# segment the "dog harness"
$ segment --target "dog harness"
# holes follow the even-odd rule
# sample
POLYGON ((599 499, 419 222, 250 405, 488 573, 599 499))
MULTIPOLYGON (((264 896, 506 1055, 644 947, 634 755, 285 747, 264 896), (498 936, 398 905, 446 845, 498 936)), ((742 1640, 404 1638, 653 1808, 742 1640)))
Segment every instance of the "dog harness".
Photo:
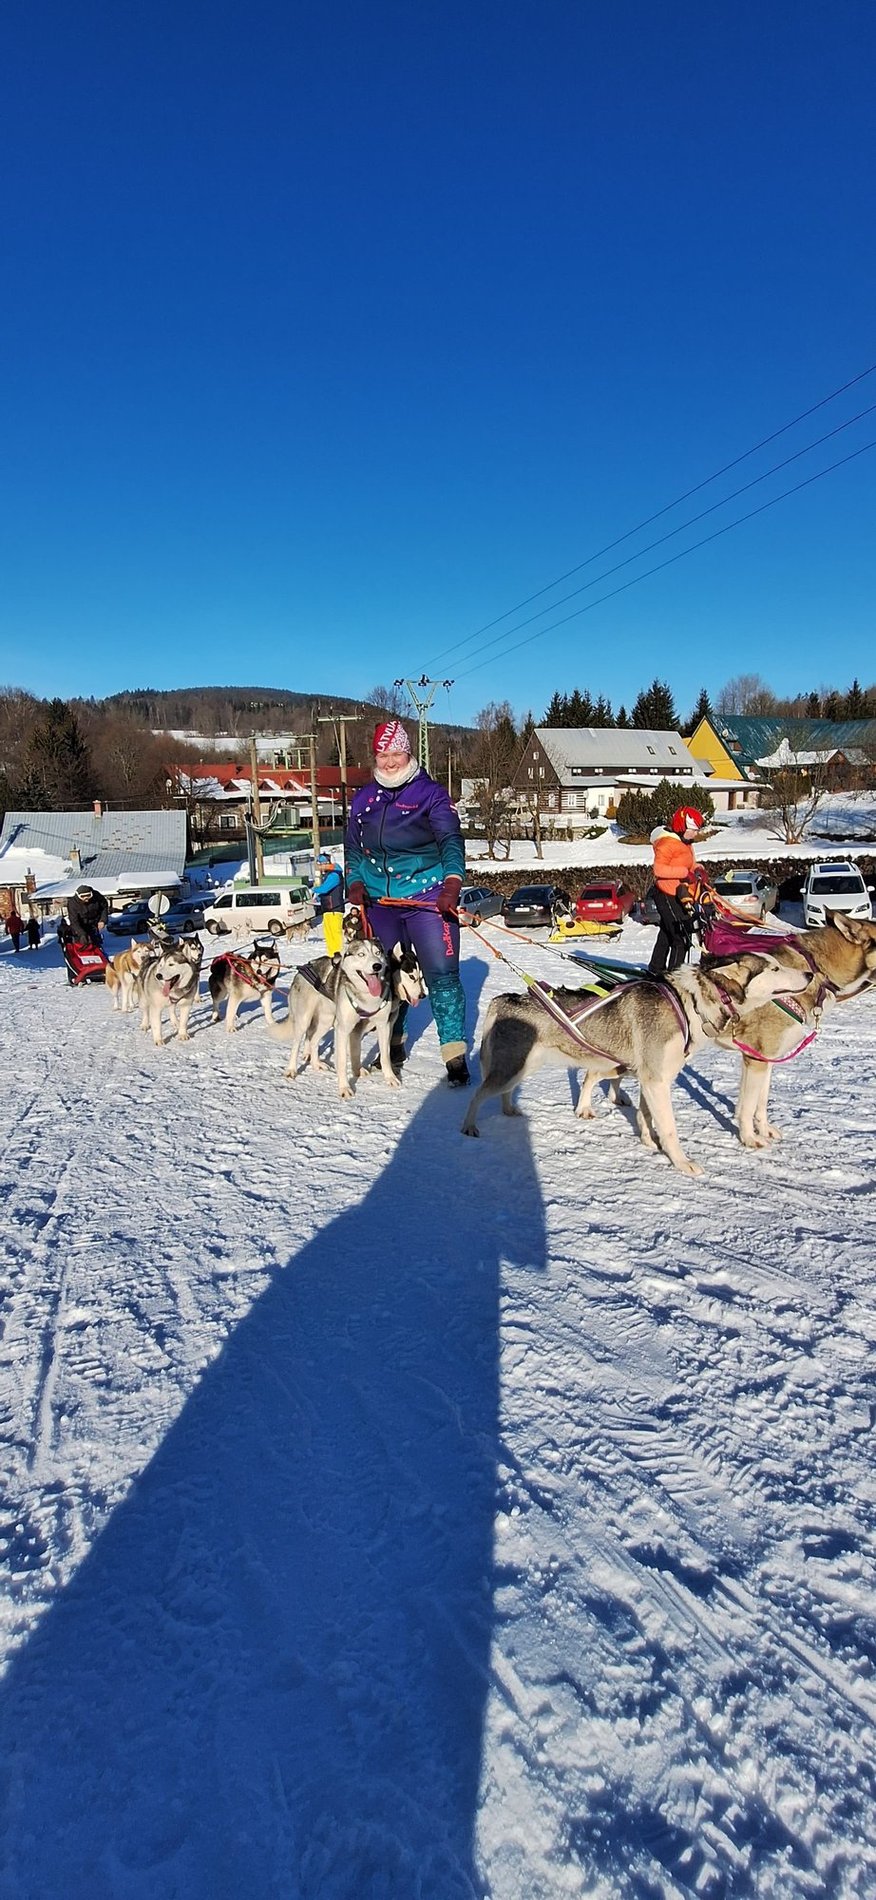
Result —
MULTIPOLYGON (((559 1004, 553 991, 533 978, 524 978, 530 992, 560 1026, 588 1053, 610 1062, 616 1061, 610 1054, 585 1038, 578 1027, 580 1022, 594 1014, 614 999, 618 992, 615 986, 606 994, 587 997, 589 992, 580 992, 582 1000, 569 1011, 559 1004)), ((658 990, 671 1004, 684 1037, 686 1056, 691 1046, 690 1024, 679 998, 668 984, 650 979, 641 979, 632 984, 624 984, 624 989, 631 987, 647 987, 658 990)), ((615 1063, 619 1070, 624 1065, 615 1063)))
POLYGON ((263 976, 253 968, 248 959, 237 953, 228 950, 212 960, 211 969, 215 969, 218 963, 225 961, 244 984, 259 990, 266 990, 274 987, 279 970, 279 958, 277 962, 277 968, 271 976, 263 976))

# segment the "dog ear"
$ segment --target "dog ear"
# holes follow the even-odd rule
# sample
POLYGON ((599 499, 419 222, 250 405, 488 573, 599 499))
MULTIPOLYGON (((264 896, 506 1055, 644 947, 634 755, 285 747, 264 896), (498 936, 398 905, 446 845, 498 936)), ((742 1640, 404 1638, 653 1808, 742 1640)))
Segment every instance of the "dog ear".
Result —
POLYGON ((399 964, 403 961, 404 953, 401 943, 397 942, 393 947, 391 954, 391 960, 399 964))
POLYGON ((826 909, 826 922, 848 941, 857 943, 869 941, 869 936, 865 923, 852 918, 843 912, 826 909))
POLYGON ((341 952, 336 952, 332 955, 331 962, 333 967, 337 969, 343 960, 341 952))

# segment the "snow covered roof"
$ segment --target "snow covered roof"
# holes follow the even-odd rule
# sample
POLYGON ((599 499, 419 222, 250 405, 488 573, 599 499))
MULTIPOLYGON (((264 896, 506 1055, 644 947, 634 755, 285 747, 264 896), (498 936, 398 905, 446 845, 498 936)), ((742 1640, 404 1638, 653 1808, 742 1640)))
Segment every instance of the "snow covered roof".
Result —
POLYGON ((562 784, 572 789, 582 784, 582 774, 599 767, 606 771, 651 773, 658 767, 667 777, 680 776, 689 777, 697 767, 679 732, 628 728, 559 728, 537 727, 536 736, 562 784))
POLYGON ((0 835, 0 883, 21 884, 32 873, 40 897, 65 897, 85 879, 109 896, 121 888, 153 888, 178 882, 184 873, 186 850, 186 814, 179 810, 124 812, 91 811, 49 813, 7 812, 0 835))

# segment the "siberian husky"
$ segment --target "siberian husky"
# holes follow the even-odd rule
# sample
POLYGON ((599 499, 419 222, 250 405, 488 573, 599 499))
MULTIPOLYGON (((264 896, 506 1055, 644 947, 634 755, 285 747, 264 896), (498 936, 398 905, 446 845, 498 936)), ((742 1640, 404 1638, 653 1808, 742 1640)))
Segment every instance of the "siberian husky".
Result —
POLYGON ((154 952, 149 944, 132 939, 129 949, 115 955, 108 963, 105 976, 106 986, 111 991, 113 1008, 127 1014, 133 1009, 137 996, 139 979, 143 968, 154 952))
POLYGON ((381 1075, 388 1087, 400 1087, 390 1062, 390 1032, 393 1000, 389 960, 377 939, 358 939, 333 957, 320 957, 298 970, 289 993, 289 1012, 283 1023, 269 1025, 270 1034, 277 1040, 291 1041, 292 1047, 285 1075, 290 1078, 296 1074, 301 1043, 306 1040, 306 1058, 314 1071, 322 1068, 317 1050, 322 1036, 334 1028, 335 1063, 340 1099, 352 1099, 352 1081, 359 1073, 362 1032, 369 1027, 377 1032, 381 1075))
POLYGON ((162 1024, 163 1011, 167 1009, 179 1040, 188 1040, 187 1027, 191 1010, 198 997, 202 947, 198 939, 185 939, 162 947, 158 956, 144 966, 140 979, 141 1015, 140 1028, 145 1031, 151 1030, 154 1043, 160 1047, 163 1041, 162 1024))
MULTIPOLYGON (((690 1054, 729 1026, 765 1004, 777 991, 794 992, 806 979, 770 960, 745 953, 722 967, 720 990, 700 968, 683 968, 658 981, 647 979, 626 983, 591 1015, 580 1017, 580 1041, 530 992, 496 997, 488 1009, 481 1046, 482 1082, 473 1097, 463 1125, 464 1134, 478 1135, 477 1112, 481 1101, 501 1093, 504 1114, 516 1113, 511 1096, 519 1083, 549 1060, 587 1070, 576 1113, 583 1118, 591 1118, 590 1091, 599 1077, 617 1079, 628 1071, 639 1077, 640 1097, 637 1121, 642 1143, 651 1150, 659 1146, 679 1171, 692 1176, 703 1171, 685 1155, 679 1143, 670 1094, 671 1085, 690 1054)), ((581 1005, 582 991, 555 990, 551 997, 567 1016, 581 1005)))
POLYGON ((259 1000, 268 1023, 272 1018, 272 992, 281 967, 278 950, 273 939, 257 940, 248 956, 226 951, 212 959, 208 981, 213 1007, 213 1022, 220 1021, 220 1003, 226 1002, 225 1028, 229 1034, 234 1031, 238 1010, 243 1002, 259 1000))
MULTIPOLYGON (((794 1013, 788 1014, 773 1003, 746 1014, 744 1033, 740 1034, 730 1024, 713 1038, 724 1047, 737 1046, 742 1056, 742 1070, 736 1117, 740 1140, 747 1147, 761 1148, 780 1137, 780 1131, 768 1122, 767 1110, 773 1063, 789 1056, 817 1028, 821 1010, 832 1002, 841 1002, 876 986, 876 924, 833 912, 825 926, 770 944, 768 956, 779 964, 783 974, 782 991, 791 990, 790 978, 800 979, 794 997, 794 1013)), ((705 956, 699 968, 718 985, 728 965, 719 957, 705 956)))

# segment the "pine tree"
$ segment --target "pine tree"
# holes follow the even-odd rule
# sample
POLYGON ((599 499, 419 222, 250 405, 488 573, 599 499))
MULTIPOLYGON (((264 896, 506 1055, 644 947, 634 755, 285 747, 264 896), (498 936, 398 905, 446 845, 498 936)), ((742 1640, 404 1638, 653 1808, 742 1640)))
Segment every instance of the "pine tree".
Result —
POLYGON ((610 700, 602 694, 597 700, 592 721, 593 727, 610 728, 615 724, 610 700))
POLYGON ((831 689, 825 698, 823 710, 823 715, 826 719, 835 721, 840 719, 841 715, 839 694, 835 689, 831 689))
POLYGON ((859 681, 855 678, 845 698, 844 714, 847 719, 854 720, 864 718, 864 696, 859 681))
POLYGON ((618 709, 616 720, 616 726, 620 729, 628 729, 630 722, 625 706, 621 704, 618 709))
POLYGON ((687 732, 692 733, 703 718, 712 718, 712 708, 707 689, 703 687, 700 691, 698 698, 685 728, 687 732))
POLYGON ((806 701, 806 716, 813 718, 819 718, 821 715, 821 701, 820 694, 816 691, 811 691, 808 695, 806 701))
POLYGON ((555 691, 552 696, 541 723, 546 727, 555 728, 567 725, 566 711, 568 702, 565 696, 555 691))
POLYGON ((569 697, 567 707, 567 726, 579 729, 585 727, 592 726, 594 722, 594 707, 589 692, 585 690, 583 694, 577 687, 569 697))
POLYGON ((632 710, 632 723, 635 728, 659 731, 675 731, 678 726, 678 718, 670 687, 665 683, 655 678, 647 690, 639 694, 632 710))
POLYGON ((95 796, 96 782, 89 748, 72 707, 57 697, 47 704, 44 712, 32 728, 24 759, 20 790, 22 808, 49 811, 83 809, 95 796))

